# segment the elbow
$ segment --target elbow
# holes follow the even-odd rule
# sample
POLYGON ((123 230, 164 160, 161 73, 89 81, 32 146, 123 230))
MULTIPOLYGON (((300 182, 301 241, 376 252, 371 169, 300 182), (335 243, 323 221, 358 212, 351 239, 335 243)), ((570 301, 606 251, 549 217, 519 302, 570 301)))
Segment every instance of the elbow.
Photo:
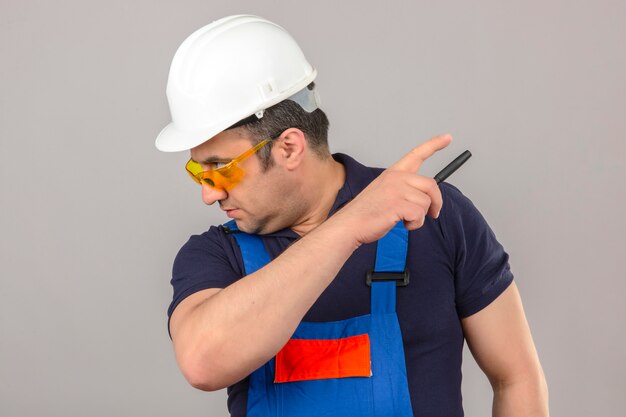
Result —
POLYGON ((177 364, 182 374, 188 383, 193 387, 200 390, 209 392, 220 390, 230 385, 223 382, 219 365, 219 360, 215 360, 215 354, 210 351, 206 346, 200 346, 185 339, 175 337, 173 345, 177 364))
MULTIPOLYGON (((532 372, 523 376, 517 376, 516 378, 505 380, 495 380, 491 381, 494 392, 494 407, 504 410, 506 409, 524 411, 524 415, 542 417, 549 416, 549 398, 548 385, 545 376, 541 370, 538 372, 532 372)), ((502 415, 510 415, 506 413, 502 415)))
POLYGON ((211 371, 195 366, 185 366, 181 364, 180 368, 187 382, 193 387, 200 390, 210 392, 219 390, 227 387, 228 385, 221 382, 211 371))
POLYGON ((191 386, 195 388, 203 391, 210 392, 217 391, 222 389, 227 387, 223 385, 211 380, 211 379, 200 377, 196 377, 196 375, 191 375, 185 374, 186 379, 191 386))
POLYGON ((523 386, 531 387, 534 392, 547 395, 548 388, 544 373, 541 369, 506 376, 496 377, 490 376, 489 379, 494 391, 499 391, 506 390, 512 387, 523 386))
POLYGON ((219 367, 215 364, 205 360, 199 360, 196 358, 178 358, 179 367, 183 375, 189 384, 195 388, 204 391, 210 392, 219 390, 227 387, 230 385, 223 376, 219 373, 219 367))

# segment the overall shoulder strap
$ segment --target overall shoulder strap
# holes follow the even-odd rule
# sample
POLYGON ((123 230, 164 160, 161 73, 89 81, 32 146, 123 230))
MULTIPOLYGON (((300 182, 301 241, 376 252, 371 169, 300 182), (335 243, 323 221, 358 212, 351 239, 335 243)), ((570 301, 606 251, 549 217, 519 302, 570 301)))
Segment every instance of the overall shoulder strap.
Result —
POLYGON ((388 313, 395 312, 396 302, 396 286, 405 286, 409 284, 409 272, 406 268, 406 260, 408 249, 408 231, 404 226, 402 222, 398 222, 386 235, 377 242, 377 246, 375 266, 373 271, 368 272, 366 279, 367 284, 372 286, 372 313, 388 313))
POLYGON ((408 246, 408 231, 404 226, 402 222, 398 222, 386 235, 377 242, 377 246, 375 268, 375 272, 403 272, 405 269, 408 246))
POLYGON ((367 285, 371 285, 374 281, 395 281, 398 286, 406 286, 409 282, 409 271, 405 268, 408 248, 408 231, 404 226, 402 222, 398 222, 387 234, 377 241, 376 257, 374 269, 368 272, 366 278, 367 285))
POLYGON ((238 229, 234 220, 231 220, 223 225, 234 237, 240 248, 244 266, 245 274, 248 275, 253 273, 270 262, 270 258, 260 236, 242 232, 238 229))

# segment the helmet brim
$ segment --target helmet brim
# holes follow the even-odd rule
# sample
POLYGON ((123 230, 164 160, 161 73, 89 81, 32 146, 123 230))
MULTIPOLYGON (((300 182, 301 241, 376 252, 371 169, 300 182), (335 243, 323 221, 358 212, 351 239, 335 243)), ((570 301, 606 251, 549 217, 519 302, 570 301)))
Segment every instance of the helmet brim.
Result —
POLYGON ((155 141, 155 145, 158 150, 164 152, 178 152, 191 149, 205 142, 220 132, 211 130, 194 132, 188 132, 182 131, 176 127, 174 123, 170 123, 160 132, 155 141))

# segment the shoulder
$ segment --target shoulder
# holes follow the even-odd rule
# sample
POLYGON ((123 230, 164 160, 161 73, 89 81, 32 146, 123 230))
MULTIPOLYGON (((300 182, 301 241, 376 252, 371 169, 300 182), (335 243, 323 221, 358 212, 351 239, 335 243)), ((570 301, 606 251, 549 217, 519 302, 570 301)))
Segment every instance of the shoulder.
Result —
POLYGON ((176 257, 175 264, 183 264, 187 261, 205 257, 212 258, 224 256, 233 247, 232 238, 229 234, 229 230, 223 226, 211 226, 206 232, 196 235, 192 235, 184 245, 180 249, 176 257))
POLYGON ((232 236, 221 226, 212 226, 208 231, 198 235, 192 235, 186 243, 179 250, 174 261, 171 281, 174 291, 173 301, 169 310, 170 314, 178 303, 187 296, 202 289, 213 288, 224 288, 238 279, 243 275, 241 265, 241 256, 235 245, 232 236))
POLYGON ((455 231, 459 233, 475 232, 480 229, 488 228, 487 222, 471 200, 466 196, 456 187, 451 184, 445 182, 440 184, 440 188, 443 200, 443 204, 439 220, 443 230, 449 233, 455 231))
POLYGON ((475 207, 471 200, 462 193, 458 188, 451 184, 446 182, 442 182, 439 186, 444 200, 444 206, 447 202, 450 206, 448 211, 462 210, 466 210, 475 209, 475 207))
POLYGON ((502 293, 513 280, 513 275, 510 269, 508 254, 483 216, 470 199, 463 195, 459 189, 447 183, 442 183, 441 187, 444 203, 440 217, 441 229, 454 260, 455 290, 455 301, 459 317, 468 317, 488 305, 502 293))

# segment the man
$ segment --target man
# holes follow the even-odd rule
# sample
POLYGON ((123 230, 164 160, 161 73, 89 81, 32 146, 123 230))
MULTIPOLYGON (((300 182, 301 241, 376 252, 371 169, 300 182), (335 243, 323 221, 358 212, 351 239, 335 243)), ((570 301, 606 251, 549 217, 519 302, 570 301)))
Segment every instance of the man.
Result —
POLYGON ((168 82, 168 97, 173 121, 157 137, 157 148, 166 151, 191 150, 187 171, 202 188, 203 202, 220 206, 233 221, 190 238, 176 257, 173 274, 174 298, 169 310, 169 327, 179 366, 190 384, 205 391, 228 387, 228 406, 232 416, 304 415, 377 416, 463 416, 460 387, 462 347, 465 339, 494 388, 493 416, 547 416, 547 388, 504 250, 474 206, 455 188, 418 174, 422 163, 453 140, 449 135, 437 136, 412 150, 387 170, 367 168, 346 155, 330 155, 327 142, 328 120, 318 105, 314 82, 316 74, 293 39, 281 27, 255 16, 230 16, 202 28, 185 40, 174 57, 168 82))

